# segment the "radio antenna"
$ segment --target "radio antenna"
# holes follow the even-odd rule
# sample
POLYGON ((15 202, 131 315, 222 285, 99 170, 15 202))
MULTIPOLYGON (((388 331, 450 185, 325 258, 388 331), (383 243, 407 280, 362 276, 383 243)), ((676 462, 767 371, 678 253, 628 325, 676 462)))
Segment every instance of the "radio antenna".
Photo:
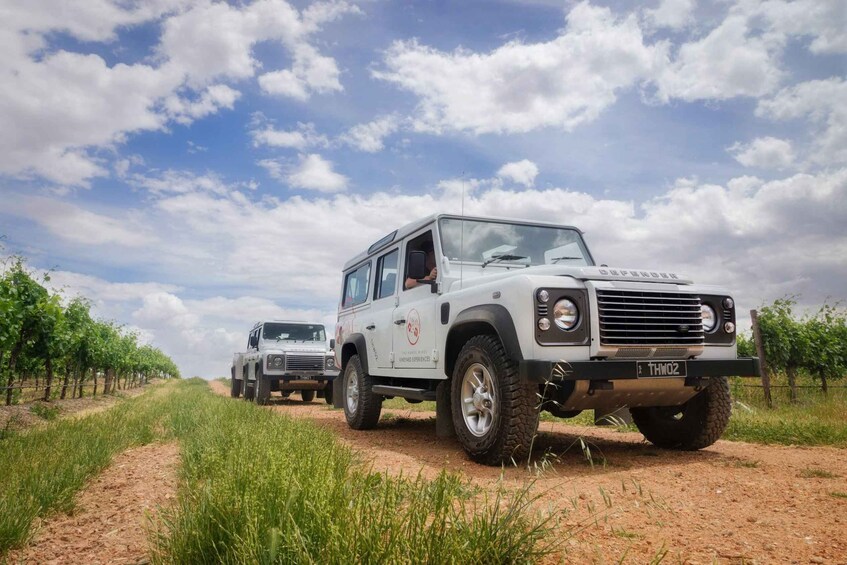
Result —
POLYGON ((464 237, 464 220, 465 182, 465 173, 463 170, 462 175, 462 193, 461 197, 460 230, 461 230, 460 237, 460 289, 463 289, 463 275, 464 253, 463 243, 464 237))

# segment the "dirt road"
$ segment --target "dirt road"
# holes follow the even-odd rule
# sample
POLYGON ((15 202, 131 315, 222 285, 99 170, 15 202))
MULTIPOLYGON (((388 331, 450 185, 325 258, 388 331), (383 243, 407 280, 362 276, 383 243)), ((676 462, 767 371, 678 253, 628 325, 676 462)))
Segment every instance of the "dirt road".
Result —
MULTIPOLYGON (((384 409, 383 420, 375 431, 358 432, 348 428, 341 410, 332 410, 321 400, 303 404, 295 393, 288 401, 275 396, 269 409, 297 418, 308 418, 333 431, 378 470, 433 476, 442 469, 460 472, 481 488, 494 489, 500 477, 511 487, 532 479, 544 511, 563 512, 561 553, 550 561, 616 563, 623 557, 625 563, 646 563, 666 552, 665 563, 847 563, 847 449, 769 446, 723 441, 693 454, 661 450, 645 442, 640 434, 543 422, 540 427, 532 468, 490 468, 470 462, 455 439, 435 439, 434 413, 384 409), (592 467, 580 446, 580 437, 591 451, 592 467)), ((218 382, 212 386, 220 394, 228 394, 228 387, 218 382)))

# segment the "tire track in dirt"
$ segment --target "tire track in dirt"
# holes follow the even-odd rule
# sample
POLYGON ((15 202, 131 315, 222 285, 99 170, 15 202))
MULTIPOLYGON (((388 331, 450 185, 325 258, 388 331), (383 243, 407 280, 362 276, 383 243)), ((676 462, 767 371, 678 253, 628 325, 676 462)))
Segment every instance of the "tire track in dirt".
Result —
POLYGON ((69 515, 54 515, 43 520, 33 539, 27 547, 11 552, 7 557, 9 563, 68 564, 138 564, 147 562, 148 548, 148 525, 159 509, 171 503, 175 498, 180 450, 176 444, 151 444, 130 449, 116 456, 111 465, 90 482, 77 496, 75 511, 69 515))
MULTIPOLYGON (((540 473, 521 467, 496 468, 481 466, 469 460, 455 440, 435 438, 434 413, 384 409, 390 416, 373 431, 349 430, 341 411, 331 410, 322 400, 304 404, 294 395, 288 400, 273 395, 270 409, 296 418, 307 418, 332 431, 377 470, 430 477, 445 469, 463 474, 480 488, 494 490, 501 480, 511 489, 533 480, 532 492, 539 495, 539 508, 546 512, 565 513, 561 522, 562 540, 561 552, 549 561, 616 563, 623 557, 625 563, 645 563, 667 550, 666 563, 847 563, 847 500, 831 493, 847 493, 847 449, 773 446, 723 441, 697 453, 661 450, 645 442, 641 434, 542 422, 532 457, 544 470, 540 473), (579 443, 581 437, 591 451, 594 466, 589 465, 579 443), (815 469, 834 474, 832 478, 808 476, 815 469)), ((228 387, 220 382, 211 384, 216 393, 229 395, 228 387)))

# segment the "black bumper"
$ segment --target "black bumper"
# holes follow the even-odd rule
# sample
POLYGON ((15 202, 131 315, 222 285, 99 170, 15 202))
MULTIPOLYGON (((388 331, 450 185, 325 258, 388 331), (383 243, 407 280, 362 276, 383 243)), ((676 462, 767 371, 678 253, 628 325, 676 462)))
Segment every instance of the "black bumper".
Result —
MULTIPOLYGON (((536 360, 524 360, 519 362, 519 374, 524 382, 542 383, 560 380, 589 380, 593 381, 622 380, 644 378, 663 378, 658 376, 651 377, 639 376, 639 364, 659 361, 666 364, 666 360, 599 360, 572 362, 556 362, 536 360)), ((674 362, 685 363, 686 369, 684 376, 689 379, 696 379, 725 376, 755 377, 759 375, 759 358, 739 358, 726 360, 680 360, 674 362)))

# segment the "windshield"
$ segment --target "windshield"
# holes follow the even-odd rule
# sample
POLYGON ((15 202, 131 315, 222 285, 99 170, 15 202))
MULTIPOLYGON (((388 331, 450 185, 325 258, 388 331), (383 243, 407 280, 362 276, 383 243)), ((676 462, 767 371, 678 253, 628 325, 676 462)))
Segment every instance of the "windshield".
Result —
POLYGON ((326 341, 325 329, 323 325, 318 325, 287 323, 267 323, 263 325, 262 336, 264 340, 322 342, 326 341))
POLYGON ((593 264, 580 234, 576 229, 516 224, 499 222, 449 218, 442 218, 440 222, 441 242, 444 255, 451 261, 479 263, 485 266, 500 264, 509 266, 524 265, 558 264, 572 266, 585 266, 593 264))

